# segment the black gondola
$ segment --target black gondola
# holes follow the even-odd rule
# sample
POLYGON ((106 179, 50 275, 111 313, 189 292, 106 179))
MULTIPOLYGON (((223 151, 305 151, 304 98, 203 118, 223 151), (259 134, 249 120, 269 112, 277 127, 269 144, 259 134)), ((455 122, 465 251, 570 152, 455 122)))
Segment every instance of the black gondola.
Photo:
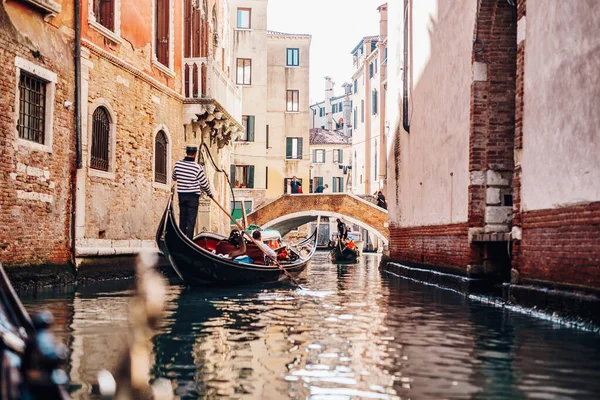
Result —
POLYGON ((9 400, 16 399, 31 399, 66 400, 70 398, 65 389, 68 379, 67 374, 58 367, 66 361, 66 347, 56 342, 49 330, 52 320, 52 315, 48 312, 41 312, 30 318, 13 288, 0 263, 0 398, 9 400))
POLYGON ((347 246, 342 244, 339 239, 333 247, 330 252, 330 257, 333 262, 355 263, 357 262, 358 257, 360 254, 359 250, 355 248, 351 248, 347 246))
MULTIPOLYGON (((209 232, 203 232, 196 236, 193 241, 184 235, 177 225, 172 207, 173 199, 172 194, 157 230, 156 239, 159 249, 168 260, 175 271, 182 280, 190 286, 217 285, 232 285, 262 283, 271 283, 289 279, 285 273, 276 265, 264 265, 263 253, 252 243, 247 244, 248 254, 255 260, 253 264, 242 263, 217 255, 216 250, 218 245, 227 241, 227 237, 209 232)), ((289 248, 290 260, 278 260, 280 265, 293 277, 298 276, 306 267, 316 249, 316 243, 317 231, 315 230, 309 237, 296 245, 289 248)))

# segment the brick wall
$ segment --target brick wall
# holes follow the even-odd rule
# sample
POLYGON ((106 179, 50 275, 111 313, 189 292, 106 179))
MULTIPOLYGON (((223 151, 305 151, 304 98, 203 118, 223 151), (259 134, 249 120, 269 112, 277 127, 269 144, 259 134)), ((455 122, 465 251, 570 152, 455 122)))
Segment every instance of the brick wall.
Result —
POLYGON ((72 217, 72 203, 71 192, 75 162, 74 107, 64 107, 64 101, 74 102, 74 82, 72 40, 64 35, 59 28, 43 21, 43 16, 34 10, 24 9, 18 4, 1 2, 0 7, 0 67, 3 71, 0 80, 0 260, 5 266, 39 264, 65 264, 70 258, 70 233, 72 217), (57 78, 54 102, 52 140, 51 152, 38 150, 18 140, 16 131, 17 119, 15 107, 18 79, 15 63, 16 56, 56 74, 57 78), (18 29, 14 24, 13 17, 21 24, 18 29), (42 24, 45 30, 36 30, 42 24), (24 26, 25 32, 19 32, 24 26))
POLYGON ((394 224, 390 225, 390 259, 402 263, 411 263, 450 268, 461 274, 466 272, 467 266, 477 259, 476 251, 468 243, 468 223, 456 224, 413 227, 399 227, 394 224))
POLYGON ((522 282, 535 281, 544 281, 561 284, 581 286, 600 289, 600 202, 589 204, 553 209, 531 211, 522 213, 523 237, 520 246, 519 271, 522 282))

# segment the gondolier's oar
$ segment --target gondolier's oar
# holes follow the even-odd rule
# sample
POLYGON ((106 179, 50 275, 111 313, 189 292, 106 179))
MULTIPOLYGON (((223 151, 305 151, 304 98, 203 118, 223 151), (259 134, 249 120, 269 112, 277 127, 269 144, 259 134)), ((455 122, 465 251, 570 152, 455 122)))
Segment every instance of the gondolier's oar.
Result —
POLYGON ((268 258, 272 260, 277 267, 284 272, 287 277, 295 284, 302 289, 302 287, 295 279, 278 261, 267 254, 253 237, 246 232, 242 227, 224 207, 213 197, 212 199, 214 202, 236 225, 268 258))

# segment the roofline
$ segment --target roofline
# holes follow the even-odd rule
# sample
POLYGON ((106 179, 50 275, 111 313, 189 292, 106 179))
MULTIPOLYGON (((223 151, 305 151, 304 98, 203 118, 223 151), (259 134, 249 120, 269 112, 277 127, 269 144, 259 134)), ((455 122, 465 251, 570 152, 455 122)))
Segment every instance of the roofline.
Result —
POLYGON ((308 34, 300 34, 281 32, 277 31, 267 30, 267 36, 275 36, 290 37, 303 38, 312 39, 312 35, 308 34))

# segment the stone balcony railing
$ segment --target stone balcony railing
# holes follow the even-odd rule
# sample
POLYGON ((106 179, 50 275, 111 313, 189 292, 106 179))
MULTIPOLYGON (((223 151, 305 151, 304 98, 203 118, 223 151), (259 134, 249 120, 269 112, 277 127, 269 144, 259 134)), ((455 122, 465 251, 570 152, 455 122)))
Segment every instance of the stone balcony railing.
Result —
POLYGON ((198 114, 196 109, 200 109, 199 105, 201 106, 211 102, 222 112, 226 113, 241 126, 242 116, 242 92, 214 60, 204 57, 197 58, 183 58, 183 92, 185 99, 185 116, 198 114))

